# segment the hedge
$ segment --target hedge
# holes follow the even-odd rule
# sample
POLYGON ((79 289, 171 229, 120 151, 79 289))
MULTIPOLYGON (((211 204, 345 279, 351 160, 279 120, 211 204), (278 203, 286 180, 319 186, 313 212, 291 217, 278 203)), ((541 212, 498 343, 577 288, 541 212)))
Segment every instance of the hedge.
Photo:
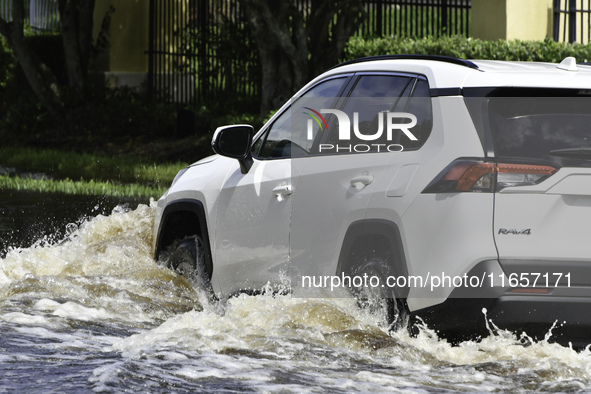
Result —
POLYGON ((576 58, 578 62, 584 62, 591 61, 591 45, 573 44, 556 42, 548 38, 543 41, 529 41, 511 40, 486 41, 478 39, 456 36, 452 37, 425 38, 417 39, 392 37, 371 39, 356 37, 351 38, 346 47, 343 61, 369 56, 391 54, 424 54, 448 56, 469 59, 476 59, 522 61, 536 61, 556 63, 562 61, 565 57, 572 56, 576 58))

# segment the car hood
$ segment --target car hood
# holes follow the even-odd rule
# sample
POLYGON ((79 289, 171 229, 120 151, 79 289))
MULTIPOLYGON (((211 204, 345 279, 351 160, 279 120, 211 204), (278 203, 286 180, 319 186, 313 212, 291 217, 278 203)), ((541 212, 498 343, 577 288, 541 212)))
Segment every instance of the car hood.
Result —
POLYGON ((217 155, 212 155, 199 160, 188 166, 191 167, 192 167, 208 163, 212 162, 219 158, 220 156, 216 154, 217 155))

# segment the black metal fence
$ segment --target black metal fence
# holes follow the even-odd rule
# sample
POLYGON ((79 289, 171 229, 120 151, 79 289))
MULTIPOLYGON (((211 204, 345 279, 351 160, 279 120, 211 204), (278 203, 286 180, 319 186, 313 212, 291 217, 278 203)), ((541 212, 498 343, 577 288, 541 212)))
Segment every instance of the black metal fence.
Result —
POLYGON ((197 2, 193 0, 178 1, 156 0, 150 0, 149 43, 149 68, 148 75, 150 92, 158 99, 164 100, 171 99, 178 102, 192 102, 195 98, 196 81, 193 68, 195 60, 195 53, 190 50, 188 36, 194 22, 193 7, 197 2))
POLYGON ((381 37, 385 36, 418 37, 448 35, 459 35, 468 36, 470 31, 470 18, 471 0, 363 0, 368 17, 360 29, 360 34, 367 37, 372 36, 381 37))
MULTIPOLYGON (((260 74, 256 45, 251 38, 250 30, 241 9, 239 0, 150 0, 149 80, 153 93, 162 99, 168 98, 178 102, 218 103, 239 98, 255 101, 258 96, 260 74)), ((368 16, 357 34, 367 37, 383 36, 418 37, 446 35, 469 35, 471 0, 363 0, 368 16)), ((312 0, 292 0, 301 11, 312 8, 312 0)))
POLYGON ((555 41, 587 43, 591 43, 591 0, 554 0, 554 18, 553 25, 555 41))
MULTIPOLYGON (((49 32, 55 32, 59 30, 60 26, 58 6, 58 0, 29 0, 24 3, 25 6, 26 22, 31 28, 34 31, 42 33, 49 32)), ((12 18, 12 0, 0 0, 0 17, 11 22, 12 18)))

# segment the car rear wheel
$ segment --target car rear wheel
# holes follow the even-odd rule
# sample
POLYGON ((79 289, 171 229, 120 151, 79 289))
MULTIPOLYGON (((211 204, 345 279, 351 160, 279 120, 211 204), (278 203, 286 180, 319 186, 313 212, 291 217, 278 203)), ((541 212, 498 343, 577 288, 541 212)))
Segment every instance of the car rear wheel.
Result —
POLYGON ((369 310, 372 314, 381 316, 389 329, 395 331, 406 326, 408 322, 408 315, 404 301, 396 296, 394 289, 388 287, 386 281, 387 277, 383 272, 387 272, 386 267, 386 261, 376 258, 372 258, 361 264, 354 274, 355 278, 352 283, 351 292, 357 299, 360 307, 369 310))
POLYGON ((368 310, 373 314, 381 318, 384 324, 392 331, 408 328, 409 320, 409 314, 405 296, 408 289, 394 286, 393 283, 388 283, 388 279, 397 278, 400 274, 393 243, 383 236, 376 234, 366 234, 349 241, 350 242, 344 250, 339 271, 351 278, 350 291, 357 299, 360 307, 368 310))

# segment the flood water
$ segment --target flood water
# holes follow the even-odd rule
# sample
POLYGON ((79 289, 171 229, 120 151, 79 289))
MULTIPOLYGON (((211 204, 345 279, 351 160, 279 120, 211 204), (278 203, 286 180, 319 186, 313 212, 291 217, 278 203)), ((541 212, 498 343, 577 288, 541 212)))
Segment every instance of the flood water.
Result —
POLYGON ((467 342, 455 347, 439 340, 426 328, 415 339, 402 332, 389 334, 377 317, 359 308, 353 299, 306 299, 283 296, 241 296, 213 306, 186 281, 154 261, 150 255, 154 206, 129 202, 123 207, 113 200, 0 191, 0 392, 212 392, 252 391, 257 392, 491 392, 591 392, 591 352, 580 352, 545 342, 523 347, 513 335, 504 333, 478 342, 467 342))

